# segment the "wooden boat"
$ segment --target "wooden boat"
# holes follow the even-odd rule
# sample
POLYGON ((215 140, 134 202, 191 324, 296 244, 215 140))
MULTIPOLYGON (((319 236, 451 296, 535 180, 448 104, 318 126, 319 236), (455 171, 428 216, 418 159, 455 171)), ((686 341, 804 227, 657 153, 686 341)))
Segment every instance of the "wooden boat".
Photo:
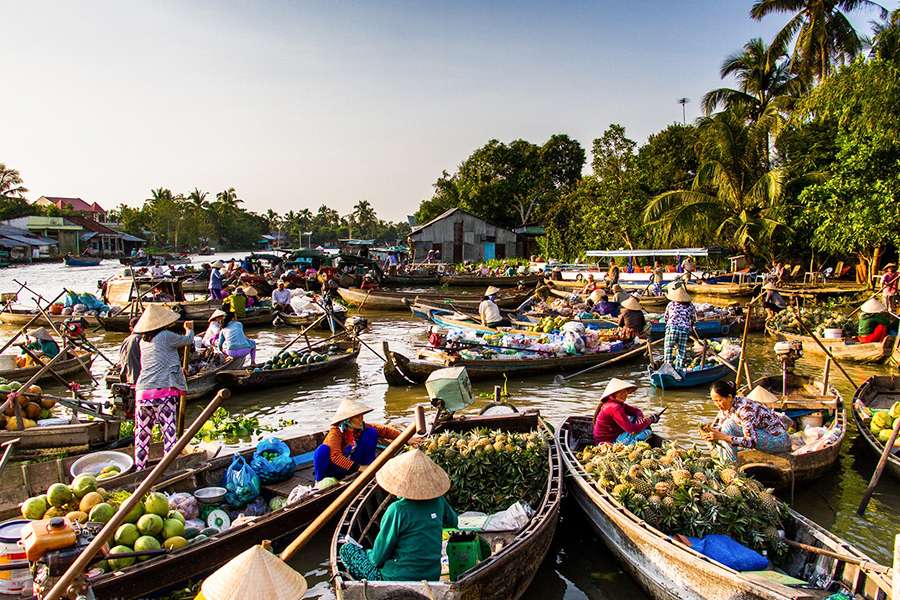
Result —
MULTIPOLYGON (((633 292, 641 291, 645 288, 634 288, 630 289, 625 287, 625 291, 631 291, 640 302, 644 310, 648 312, 662 312, 665 308, 669 301, 666 296, 644 295, 633 292)), ((588 297, 580 292, 580 286, 573 289, 571 286, 560 286, 559 283, 570 283, 566 282, 553 281, 548 289, 551 295, 569 300, 574 295, 578 297, 582 302, 588 297)))
POLYGON ((380 280, 381 285, 386 286, 431 286, 440 284, 441 276, 436 272, 421 271, 423 272, 415 272, 392 275, 386 273, 380 280))
MULTIPOLYGON (((401 311, 406 312, 410 303, 422 300, 431 304, 444 305, 453 305, 477 309, 484 297, 473 293, 431 293, 399 291, 395 292, 382 290, 362 290, 358 288, 339 288, 339 293, 344 302, 349 305, 372 310, 401 311)), ((496 301, 500 308, 513 308, 518 306, 532 293, 528 291, 504 291, 497 295, 496 301)))
MULTIPOLYGON (((234 358, 229 357, 225 357, 225 359, 221 364, 217 365, 212 368, 208 368, 186 378, 187 388, 185 396, 186 400, 190 401, 202 398, 206 396, 219 388, 218 382, 216 377, 219 372, 229 369, 234 358)), ((120 382, 120 365, 116 364, 109 368, 104 377, 105 384, 109 387, 120 382)))
POLYGON ((721 282, 711 283, 703 282, 701 283, 689 283, 685 286, 689 293, 693 296, 716 298, 731 298, 735 299, 751 297, 758 292, 761 284, 755 283, 743 283, 721 282))
POLYGON ((443 285, 465 287, 486 287, 490 286, 501 287, 533 286, 543 279, 543 274, 536 274, 505 276, 485 276, 462 273, 464 274, 442 275, 439 282, 443 285))
MULTIPOLYGON (((271 325, 275 316, 270 307, 264 306, 257 309, 248 309, 244 317, 239 319, 245 328, 264 327, 271 325)), ((132 316, 140 316, 140 311, 134 315, 127 312, 123 312, 115 315, 96 318, 106 331, 117 332, 129 332, 128 324, 132 316)), ((181 324, 187 320, 193 320, 195 333, 201 333, 205 331, 208 325, 208 320, 214 310, 222 304, 212 304, 205 313, 191 318, 183 317, 176 323, 181 324)))
POLYGON ((329 355, 325 361, 282 369, 262 370, 260 365, 251 365, 247 368, 231 370, 222 370, 217 372, 216 379, 222 385, 231 389, 255 389, 277 385, 284 385, 306 380, 327 372, 355 363, 360 350, 360 344, 355 341, 341 341, 334 344, 338 349, 339 353, 335 355, 329 355))
MULTIPOLYGON (((446 580, 425 582, 357 581, 349 576, 337 556, 340 543, 348 535, 367 547, 371 547, 378 532, 381 515, 388 505, 389 495, 373 481, 350 503, 341 518, 331 541, 330 558, 332 579, 338 600, 385 600, 403 598, 429 598, 433 600, 511 600, 521 597, 526 591, 548 550, 555 531, 560 511, 563 476, 557 443, 550 443, 548 455, 550 465, 546 491, 530 522, 517 532, 480 533, 493 549, 493 553, 452 582, 446 580)), ((464 431, 478 427, 520 432, 527 431, 551 432, 535 410, 511 415, 487 416, 455 419, 442 429, 432 430, 433 434, 445 429, 464 431)))
POLYGON ((704 368, 688 371, 679 371, 681 379, 677 379, 673 375, 661 373, 651 369, 650 376, 650 381, 653 386, 662 389, 674 389, 696 387, 710 384, 727 376, 732 373, 730 368, 722 364, 718 363, 710 358, 704 368))
POLYGON ((68 255, 64 257, 64 265, 71 267, 89 267, 98 266, 102 260, 101 258, 85 257, 77 257, 68 255))
MULTIPOLYGON (((843 339, 831 339, 819 338, 822 343, 831 352, 835 359, 841 362, 851 362, 873 364, 879 364, 885 362, 894 352, 895 337, 889 336, 880 342, 866 343, 849 343, 843 339)), ((779 341, 802 341, 803 351, 819 356, 825 356, 825 352, 820 347, 812 338, 808 336, 778 331, 766 324, 766 334, 774 337, 779 341)))
MULTIPOLYGON (((17 327, 21 327, 30 322, 32 318, 40 314, 37 309, 18 308, 10 307, 5 307, 0 310, 0 323, 17 327)), ((67 320, 80 317, 84 319, 86 324, 90 327, 95 327, 99 325, 99 321, 95 315, 52 315, 47 313, 50 321, 59 326, 67 320)), ((36 327, 45 326, 49 326, 48 320, 41 314, 32 324, 36 327)))
MULTIPOLYGON (((89 371, 92 363, 96 355, 89 352, 79 352, 69 351, 69 356, 60 359, 52 365, 52 370, 62 376, 87 376, 86 370, 89 371)), ((40 371, 41 367, 39 365, 31 367, 0 370, 0 377, 25 383, 33 376, 40 371)), ((38 378, 38 381, 48 379, 53 377, 52 373, 48 370, 38 378)))
MULTIPOLYGON (((871 376, 857 390, 853 400, 852 411, 857 428, 865 444, 871 451, 876 460, 881 458, 885 444, 881 442, 871 432, 869 427, 873 410, 879 409, 888 410, 895 402, 900 401, 900 378, 893 376, 871 376)), ((886 468, 893 477, 900 480, 900 450, 895 448, 888 457, 886 468)))
MULTIPOLYGON (((575 456, 576 451, 592 443, 591 417, 569 417, 557 431, 562 457, 567 470, 568 493, 585 514, 594 530, 630 574, 655 600, 711 600, 740 599, 779 600, 820 599, 842 588, 849 591, 850 596, 870 600, 887 600, 891 593, 891 579, 869 567, 851 564, 838 559, 794 549, 790 550, 787 560, 777 566, 789 575, 805 580, 813 573, 822 575, 816 579, 827 582, 827 590, 791 587, 776 583, 753 573, 738 572, 699 553, 669 535, 658 530, 630 511, 606 491, 598 488, 575 456)), ((784 523, 787 538, 874 565, 873 560, 847 542, 791 509, 784 523)))
POLYGON ((621 351, 547 357, 536 353, 537 358, 530 359, 510 358, 483 360, 454 359, 447 354, 444 360, 437 359, 438 354, 429 359, 416 358, 412 359, 389 349, 388 342, 383 342, 386 361, 383 368, 385 378, 389 385, 408 385, 412 383, 424 383, 430 374, 436 370, 447 367, 466 367, 471 380, 479 380, 501 378, 505 375, 524 377, 548 373, 559 373, 583 369, 623 355, 634 349, 633 345, 624 347, 621 351))
MULTIPOLYGON (((829 384, 823 394, 822 384, 809 377, 788 373, 784 376, 764 377, 755 381, 753 388, 759 384, 780 398, 780 403, 769 406, 794 418, 799 414, 807 413, 822 414, 823 424, 828 430, 826 441, 814 447, 813 451, 806 451, 802 448, 786 454, 769 453, 754 449, 741 450, 738 454, 738 466, 741 471, 746 472, 772 488, 788 488, 801 482, 817 478, 834 467, 838 461, 840 448, 847 434, 847 415, 842 396, 833 385, 829 384)), ((748 386, 738 392, 743 395, 751 390, 748 386)))

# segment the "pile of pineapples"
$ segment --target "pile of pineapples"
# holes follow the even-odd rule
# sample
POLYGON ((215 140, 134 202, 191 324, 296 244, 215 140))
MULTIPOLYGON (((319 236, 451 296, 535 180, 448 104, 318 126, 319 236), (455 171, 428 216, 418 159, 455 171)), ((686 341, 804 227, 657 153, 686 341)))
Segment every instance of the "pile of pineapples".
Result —
POLYGON ((712 457, 696 448, 683 449, 669 443, 661 448, 652 448, 645 441, 628 446, 618 443, 587 447, 576 454, 585 471, 595 482, 597 489, 612 496, 632 512, 654 527, 666 533, 700 537, 713 533, 726 534, 746 545, 773 558, 781 555, 788 550, 778 533, 788 509, 785 504, 755 480, 739 473, 731 462, 712 457))

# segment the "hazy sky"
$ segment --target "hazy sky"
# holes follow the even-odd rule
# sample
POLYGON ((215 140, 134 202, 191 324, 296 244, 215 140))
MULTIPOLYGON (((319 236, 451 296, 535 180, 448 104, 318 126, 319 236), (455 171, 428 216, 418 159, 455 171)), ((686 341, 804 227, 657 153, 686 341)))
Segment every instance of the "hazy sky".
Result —
MULTIPOLYGON (((384 219, 399 220, 414 211, 443 169, 451 170, 486 140, 523 138, 539 144, 558 131, 578 139, 585 148, 612 122, 621 122, 636 141, 682 117, 676 98, 688 96, 687 119, 698 117, 700 96, 720 83, 717 73, 722 59, 754 35, 768 39, 788 18, 776 15, 757 23, 748 17, 750 0, 593 2, 274 2, 84 0, 55 2, 0 0, 5 22, 0 44, 5 89, 0 98, 0 162, 20 170, 33 200, 41 195, 78 196, 111 208, 120 203, 139 204, 156 186, 186 193, 196 186, 212 193, 233 185, 253 211, 315 209, 323 203, 345 214, 357 200, 368 199, 384 219)), ((854 21, 865 27, 874 14, 861 12, 854 21)))

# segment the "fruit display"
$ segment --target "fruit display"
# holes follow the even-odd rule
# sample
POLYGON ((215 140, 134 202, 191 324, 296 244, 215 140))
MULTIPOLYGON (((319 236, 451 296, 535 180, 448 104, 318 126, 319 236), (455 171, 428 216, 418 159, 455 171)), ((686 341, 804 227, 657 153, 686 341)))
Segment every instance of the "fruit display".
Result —
MULTIPOLYGON (((887 443, 893 430, 894 425, 900 417, 900 401, 893 403, 889 410, 877 410, 873 412, 872 417, 869 423, 870 432, 877 438, 882 445, 887 443)), ((894 448, 900 448, 900 434, 894 443, 894 448)))
POLYGON ((548 441, 541 433, 511 433, 498 430, 477 429, 463 433, 447 432, 434 437, 421 447, 427 455, 446 471, 451 481, 451 487, 446 499, 459 512, 472 510, 491 514, 506 509, 517 501, 523 500, 533 507, 539 504, 546 490, 549 466, 548 457, 548 441))
MULTIPOLYGON (((800 308, 800 314, 804 324, 818 336, 822 337, 825 329, 842 329, 845 337, 852 337, 856 335, 857 323, 853 317, 847 317, 837 312, 831 307, 800 308)), ((767 323, 775 330, 787 333, 806 335, 793 310, 783 310, 767 323)))
POLYGON ((773 557, 784 555, 787 549, 778 531, 787 510, 786 505, 756 481, 738 472, 731 462, 711 457, 695 448, 683 449, 670 444, 660 448, 652 448, 645 441, 628 446, 618 443, 586 447, 576 455, 589 478, 593 479, 598 490, 609 495, 647 523, 665 533, 701 537, 711 533, 726 534, 745 545, 773 557))
MULTIPOLYGON (((43 389, 37 385, 31 385, 24 391, 20 382, 0 378, 0 393, 19 392, 24 393, 17 398, 20 408, 23 428, 28 429, 42 425, 39 421, 51 417, 51 409, 56 405, 56 400, 49 397, 43 397, 43 389)), ((18 423, 15 417, 15 407, 10 403, 0 416, 0 428, 10 431, 18 430, 18 423)), ((0 403, 5 399, 5 394, 0 397, 0 403)))
POLYGON ((529 329, 535 332, 549 333, 560 330, 565 323, 571 320, 570 318, 562 316, 545 316, 536 324, 531 326, 529 329))
POLYGON ((266 361, 261 368, 261 370, 275 370, 299 367, 304 365, 323 362, 327 359, 326 355, 313 351, 286 351, 266 361))
POLYGON ((55 483, 49 486, 46 493, 29 498, 22 503, 21 510, 23 517, 30 520, 36 520, 57 517, 65 517, 81 523, 87 521, 94 508, 98 505, 103 503, 103 489, 99 488, 97 480, 92 474, 81 474, 74 479, 71 485, 60 483, 55 483))

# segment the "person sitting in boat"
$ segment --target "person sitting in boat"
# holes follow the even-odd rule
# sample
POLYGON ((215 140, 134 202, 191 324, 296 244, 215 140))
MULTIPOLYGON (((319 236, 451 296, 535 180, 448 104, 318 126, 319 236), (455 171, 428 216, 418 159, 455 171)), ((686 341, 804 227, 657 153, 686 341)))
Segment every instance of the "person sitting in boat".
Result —
POLYGON ((776 315, 787 307, 787 303, 781 294, 777 291, 774 283, 768 282, 762 287, 765 292, 762 304, 766 311, 767 319, 771 319, 776 315))
POLYGON ((166 275, 166 270, 164 266, 159 263, 154 263, 150 268, 150 274, 152 278, 157 279, 164 278, 166 275))
POLYGON ((360 285, 360 289, 365 291, 374 290, 378 289, 378 285, 371 273, 366 273, 364 276, 360 285))
POLYGON ((689 280, 694 276, 693 274, 696 268, 695 262, 692 256, 687 256, 681 263, 681 269, 685 276, 685 280, 689 280))
POLYGON ((200 343, 200 347, 204 349, 209 348, 216 348, 220 332, 224 324, 224 320, 226 316, 226 312, 220 309, 216 309, 208 319, 208 326, 201 339, 200 343))
POLYGON ((184 347, 192 347, 194 337, 192 321, 184 321, 185 335, 179 335, 167 329, 180 319, 177 313, 158 304, 148 304, 132 330, 141 335, 140 347, 141 367, 135 386, 136 392, 134 462, 137 469, 143 469, 147 464, 153 424, 159 423, 163 438, 165 452, 169 452, 176 442, 176 415, 180 396, 186 392, 187 385, 179 350, 184 347))
POLYGON ((483 326, 495 328, 502 326, 509 326, 510 322, 507 318, 503 317, 496 302, 496 296, 500 291, 496 286, 489 286, 486 290, 482 301, 479 305, 479 314, 481 322, 483 326))
POLYGON ((777 453, 790 452, 791 445, 786 418, 766 405, 780 402, 779 398, 761 386, 754 388, 746 397, 736 396, 735 382, 728 380, 719 380, 712 384, 710 391, 710 397, 719 410, 715 425, 703 425, 701 435, 705 440, 713 442, 724 442, 726 451, 731 459, 736 460, 738 449, 756 449, 764 452, 777 453))
POLYGON ((323 442, 314 452, 313 460, 315 481, 319 481, 327 477, 341 478, 358 469, 360 465, 365 466, 374 461, 378 439, 393 440, 401 433, 392 427, 365 423, 363 415, 373 410, 354 400, 348 398, 341 401, 331 421, 330 427, 323 442))
POLYGON ((608 270, 604 277, 605 287, 608 289, 610 289, 619 282, 620 270, 614 258, 611 258, 608 270))
POLYGON ((155 286, 151 291, 148 297, 144 299, 151 302, 170 302, 174 300, 173 296, 164 292, 160 286, 155 286))
POLYGON ((227 312, 234 314, 238 318, 244 318, 247 305, 247 297, 241 287, 228 286, 230 293, 226 296, 223 302, 223 309, 227 312))
POLYGON ((630 296, 621 303, 622 310, 617 323, 616 337, 625 341, 630 341, 641 335, 646 327, 646 321, 642 306, 639 300, 633 296, 630 296))
POLYGON ((137 317, 132 317, 129 321, 128 325, 130 333, 123 341, 119 349, 119 363, 120 367, 119 378, 120 382, 132 385, 136 384, 141 371, 141 355, 140 346, 141 334, 133 331, 139 320, 137 317))
POLYGON ((251 308, 255 306, 258 302, 258 291, 254 286, 246 285, 241 288, 243 292, 247 299, 246 304, 246 308, 251 308))
POLYGON ((60 353, 60 347, 46 328, 41 327, 30 332, 26 333, 26 343, 22 349, 22 354, 27 355, 26 348, 36 354, 42 354, 48 358, 54 358, 60 353))
POLYGON ((664 354, 664 362, 672 364, 676 369, 684 370, 687 357, 687 347, 692 329, 696 321, 696 311, 693 305, 691 296, 682 284, 671 289, 667 293, 667 297, 670 301, 666 307, 664 315, 665 323, 664 354))
MULTIPOLYGON (((597 295, 598 299, 593 305, 591 310, 595 315, 604 316, 617 317, 620 313, 620 306, 618 303, 610 301, 608 295, 597 290, 598 294, 597 295)), ((591 298, 595 297, 592 292, 591 298)))
POLYGON ((272 292, 272 303, 274 309, 289 314, 293 313, 290 303, 292 296, 290 290, 286 289, 284 280, 278 280, 277 289, 272 292))
POLYGON ((380 581, 439 581, 441 573, 442 533, 444 528, 457 528, 459 518, 444 496, 451 486, 447 473, 421 450, 412 449, 389 460, 375 475, 379 486, 397 498, 383 513, 372 549, 367 550, 355 542, 344 543, 339 550, 339 555, 348 572, 357 580, 380 581))
POLYGON ((883 268, 884 273, 882 277, 881 285, 882 293, 882 301, 887 311, 896 312, 896 297, 898 293, 898 284, 900 284, 900 274, 897 270, 897 265, 894 263, 889 263, 883 268))
POLYGON ((252 364, 256 364, 256 342, 245 335, 243 325, 236 317, 235 312, 226 312, 222 322, 222 326, 215 346, 219 352, 233 358, 232 368, 236 369, 243 366, 245 359, 249 354, 252 364))
POLYGON ((860 343, 868 343, 881 342, 888 336, 891 323, 891 318, 886 309, 885 304, 874 298, 870 298, 860 308, 860 316, 858 326, 858 339, 860 343))
POLYGON ((589 274, 584 285, 581 290, 581 294, 589 295, 594 291, 598 289, 599 285, 595 279, 593 274, 589 274))
POLYGON ((646 418, 641 410, 626 403, 627 398, 637 387, 634 383, 616 378, 612 378, 606 387, 600 399, 600 403, 595 411, 593 421, 593 439, 595 444, 619 442, 627 445, 649 438, 652 433, 650 426, 659 421, 659 415, 653 414, 646 418))

